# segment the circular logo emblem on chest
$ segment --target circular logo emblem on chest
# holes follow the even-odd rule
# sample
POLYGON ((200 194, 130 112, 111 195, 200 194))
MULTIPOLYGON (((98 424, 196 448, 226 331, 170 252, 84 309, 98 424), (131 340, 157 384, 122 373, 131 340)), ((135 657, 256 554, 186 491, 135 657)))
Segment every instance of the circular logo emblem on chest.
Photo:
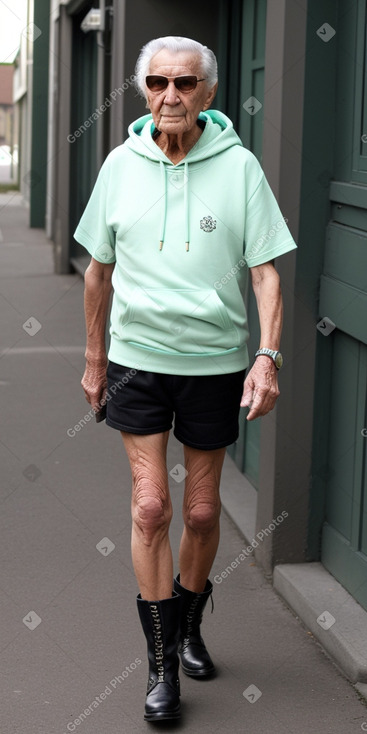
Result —
POLYGON ((210 215, 203 217, 203 218, 200 222, 200 227, 203 231, 207 232, 211 232, 215 229, 216 229, 217 222, 210 215))

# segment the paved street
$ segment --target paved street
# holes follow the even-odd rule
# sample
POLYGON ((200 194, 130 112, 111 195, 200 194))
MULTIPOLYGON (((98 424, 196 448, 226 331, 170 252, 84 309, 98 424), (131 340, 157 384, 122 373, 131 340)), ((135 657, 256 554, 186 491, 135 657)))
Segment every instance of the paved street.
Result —
MULTIPOLYGON (((177 725, 149 725, 143 721, 144 695, 147 676, 145 642, 137 617, 135 600, 137 588, 130 561, 130 472, 118 432, 88 418, 89 407, 80 388, 84 359, 83 282, 79 275, 54 276, 52 248, 43 231, 27 229, 27 213, 18 194, 0 195, 1 436, 0 441, 1 482, 0 663, 0 734, 125 734, 161 730, 217 734, 359 734, 367 729, 367 705, 274 591, 251 556, 214 586, 214 614, 207 608, 203 634, 218 668, 218 675, 213 681, 195 681, 181 675, 183 718, 177 725)), ((212 576, 218 576, 238 555, 246 543, 223 512, 221 541, 212 576)), ((181 527, 180 507, 183 485, 170 477, 174 512, 171 535, 176 560, 181 527)), ((169 444, 168 470, 182 462, 182 446, 172 437, 169 444)))

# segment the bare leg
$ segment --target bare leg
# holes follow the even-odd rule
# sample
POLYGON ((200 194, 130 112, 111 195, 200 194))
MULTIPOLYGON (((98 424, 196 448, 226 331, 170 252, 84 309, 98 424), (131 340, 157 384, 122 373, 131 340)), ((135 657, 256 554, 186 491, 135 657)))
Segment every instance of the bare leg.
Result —
POLYGON ((220 533, 219 524, 221 505, 219 491, 220 477, 226 449, 225 448, 209 451, 204 451, 184 446, 185 464, 188 473, 186 478, 183 508, 184 526, 180 547, 180 582, 185 588, 199 593, 203 591, 217 551, 220 533))
POLYGON ((142 598, 150 601, 170 598, 172 594, 173 564, 169 536, 169 527, 172 516, 172 508, 168 483, 166 463, 166 453, 169 431, 160 434, 140 435, 121 432, 130 463, 132 474, 132 557, 134 569, 142 598))

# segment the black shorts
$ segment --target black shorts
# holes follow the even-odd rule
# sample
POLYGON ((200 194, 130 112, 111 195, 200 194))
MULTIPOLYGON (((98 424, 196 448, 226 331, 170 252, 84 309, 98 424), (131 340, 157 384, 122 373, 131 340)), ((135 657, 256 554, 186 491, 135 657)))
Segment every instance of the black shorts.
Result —
POLYGON ((238 438, 238 419, 244 379, 245 369, 235 373, 204 376, 191 376, 164 374, 145 371, 122 366, 110 361, 107 370, 108 387, 106 424, 121 431, 143 435, 159 433, 171 429, 174 416, 174 434, 179 441, 188 446, 204 450, 210 450, 228 446, 238 438))

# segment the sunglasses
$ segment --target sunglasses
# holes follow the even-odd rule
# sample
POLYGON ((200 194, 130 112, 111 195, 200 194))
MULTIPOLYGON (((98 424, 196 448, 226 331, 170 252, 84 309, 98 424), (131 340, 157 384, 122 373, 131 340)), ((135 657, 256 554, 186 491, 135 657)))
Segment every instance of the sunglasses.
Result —
POLYGON ((158 93, 167 89, 169 81, 174 81, 174 84, 177 90, 184 93, 192 92, 197 87, 197 83, 206 80, 204 79, 199 79, 193 75, 184 75, 176 77, 169 77, 158 75, 147 75, 145 81, 148 89, 154 93, 158 93))

